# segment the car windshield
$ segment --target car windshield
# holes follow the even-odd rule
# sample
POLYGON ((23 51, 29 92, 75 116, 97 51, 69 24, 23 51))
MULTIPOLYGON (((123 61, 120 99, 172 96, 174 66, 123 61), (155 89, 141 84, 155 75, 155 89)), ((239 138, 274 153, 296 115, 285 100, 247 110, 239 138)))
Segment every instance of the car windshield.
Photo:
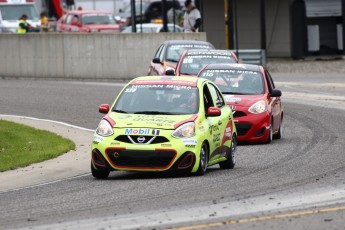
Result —
POLYGON ((87 14, 82 16, 82 24, 86 24, 84 25, 91 24, 117 24, 115 20, 115 19, 112 14, 87 14))
POLYGON ((0 9, 3 21, 4 20, 9 20, 7 21, 14 20, 19 20, 20 17, 24 14, 26 14, 28 18, 28 20, 38 20, 39 18, 38 14, 34 6, 35 5, 0 5, 0 9))
POLYGON ((251 95, 256 95, 264 93, 264 85, 263 78, 261 73, 256 71, 240 70, 220 70, 206 69, 199 74, 199 78, 200 77, 206 78, 214 82, 219 88, 223 94, 230 94, 251 95))
POLYGON ((178 85, 166 85, 160 84, 140 85, 134 84, 126 87, 119 97, 112 111, 121 111, 122 113, 139 114, 160 114, 171 115, 194 114, 199 110, 199 101, 197 88, 192 86, 178 85))
POLYGON ((212 48, 207 45, 199 44, 176 44, 174 45, 170 45, 167 47, 166 56, 165 60, 177 63, 185 50, 194 49, 208 49, 212 48))
POLYGON ((201 69, 205 66, 209 64, 232 63, 236 63, 236 61, 232 56, 228 55, 227 56, 223 55, 213 55, 204 54, 200 55, 186 55, 182 61, 180 68, 180 74, 185 75, 197 75, 201 69))

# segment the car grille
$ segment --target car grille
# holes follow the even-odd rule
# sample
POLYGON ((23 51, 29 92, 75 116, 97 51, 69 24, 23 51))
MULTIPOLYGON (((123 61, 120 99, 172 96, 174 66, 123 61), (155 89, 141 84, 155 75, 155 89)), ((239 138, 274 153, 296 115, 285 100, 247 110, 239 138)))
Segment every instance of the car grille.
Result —
POLYGON ((111 161, 114 166, 119 167, 142 168, 164 169, 169 167, 175 157, 176 152, 172 150, 164 151, 166 150, 134 150, 112 149, 107 149, 106 153, 108 157, 111 161))
POLYGON ((246 134, 249 130, 251 128, 251 124, 235 123, 235 124, 237 130, 237 134, 238 136, 242 136, 246 135, 246 134))
POLYGON ((246 116, 246 114, 242 111, 234 111, 233 117, 239 117, 246 116))
POLYGON ((122 142, 136 144, 157 144, 169 142, 169 141, 166 137, 162 136, 149 136, 131 135, 120 135, 115 138, 115 140, 122 142))

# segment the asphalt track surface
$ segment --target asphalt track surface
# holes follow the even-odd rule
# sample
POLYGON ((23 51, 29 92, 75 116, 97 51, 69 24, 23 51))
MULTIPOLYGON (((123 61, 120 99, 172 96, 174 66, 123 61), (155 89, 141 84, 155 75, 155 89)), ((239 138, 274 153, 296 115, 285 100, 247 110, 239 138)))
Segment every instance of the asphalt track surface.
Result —
MULTIPOLYGON (((340 75, 309 75, 273 74, 277 87, 283 91, 284 112, 284 137, 280 140, 274 140, 270 145, 241 145, 238 149, 238 162, 234 170, 221 170, 218 166, 211 167, 203 177, 178 177, 155 174, 120 172, 113 172, 107 180, 95 180, 89 173, 76 177, 28 188, 0 193, 0 229, 144 229, 163 229, 167 228, 192 229, 345 229, 345 99, 345 78, 340 75)), ((19 79, 14 80, 0 79, 0 114, 20 115, 60 121, 94 130, 102 116, 97 112, 100 103, 111 103, 122 87, 122 83, 70 81, 29 80, 19 79)))

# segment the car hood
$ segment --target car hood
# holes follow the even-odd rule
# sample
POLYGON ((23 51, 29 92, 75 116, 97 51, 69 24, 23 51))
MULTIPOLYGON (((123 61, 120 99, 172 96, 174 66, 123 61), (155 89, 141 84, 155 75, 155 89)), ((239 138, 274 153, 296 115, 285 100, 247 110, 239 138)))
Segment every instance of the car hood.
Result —
POLYGON ((262 95, 240 95, 224 94, 224 98, 227 104, 230 105, 238 106, 249 107, 255 103, 256 102, 261 100, 265 100, 266 98, 264 94, 262 95))
POLYGON ((115 123, 114 128, 142 128, 165 129, 174 129, 188 121, 194 121, 198 115, 188 114, 190 115, 157 115, 135 114, 130 114, 116 113, 114 112, 105 117, 108 119, 112 119, 115 123))

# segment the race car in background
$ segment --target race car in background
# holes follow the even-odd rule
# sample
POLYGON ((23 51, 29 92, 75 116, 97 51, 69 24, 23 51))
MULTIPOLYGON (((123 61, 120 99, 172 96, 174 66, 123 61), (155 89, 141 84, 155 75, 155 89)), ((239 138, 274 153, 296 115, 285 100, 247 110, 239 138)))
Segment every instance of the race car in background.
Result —
POLYGON ((264 67, 255 65, 245 64, 210 64, 201 70, 197 77, 206 78, 214 82, 221 90, 228 105, 232 106, 239 141, 270 143, 273 138, 279 139, 282 138, 283 126, 283 107, 281 101, 281 91, 276 89, 272 78, 269 72, 264 67))
POLYGON ((217 164, 224 169, 230 169, 234 167, 236 162, 236 131, 231 108, 226 103, 216 84, 206 79, 193 77, 178 77, 146 76, 133 79, 128 83, 120 93, 115 101, 111 106, 104 104, 99 107, 99 112, 106 114, 99 124, 94 134, 91 150, 92 157, 91 166, 92 175, 96 178, 107 178, 110 172, 116 170, 153 172, 170 171, 189 173, 200 175, 205 173, 208 166, 217 164))
POLYGON ((60 18, 57 22, 57 31, 60 32, 101 32, 120 32, 121 27, 116 20, 114 15, 112 13, 104 11, 99 11, 93 10, 87 11, 78 10, 74 11, 69 11, 60 18))
POLYGON ((160 45, 155 54, 149 66, 148 75, 157 75, 161 76, 166 74, 166 70, 174 70, 181 56, 185 50, 194 49, 214 49, 214 46, 210 43, 205 41, 187 40, 169 40, 160 45))
POLYGON ((220 50, 216 49, 214 50, 186 50, 182 55, 176 67, 175 72, 175 76, 183 76, 192 75, 196 76, 203 67, 209 64, 216 63, 237 63, 238 59, 235 53, 229 50, 220 50))

